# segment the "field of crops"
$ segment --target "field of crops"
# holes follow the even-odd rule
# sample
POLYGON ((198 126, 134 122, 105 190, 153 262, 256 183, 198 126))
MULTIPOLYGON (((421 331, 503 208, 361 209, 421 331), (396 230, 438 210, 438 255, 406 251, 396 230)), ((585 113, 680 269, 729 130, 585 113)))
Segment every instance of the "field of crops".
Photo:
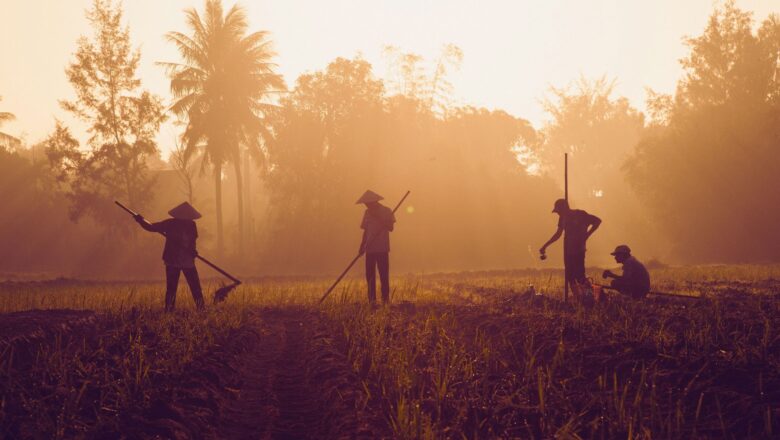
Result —
POLYGON ((316 303, 330 280, 268 279, 247 283, 231 294, 227 303, 197 314, 185 286, 180 286, 177 313, 163 314, 163 283, 7 282, 0 284, 0 438, 411 438, 775 438, 780 435, 780 266, 715 266, 653 270, 656 288, 704 298, 651 297, 642 303, 618 298, 590 309, 560 302, 560 275, 552 272, 494 272, 408 276, 394 280, 393 306, 373 309, 364 304, 361 280, 349 279, 321 306, 316 303))

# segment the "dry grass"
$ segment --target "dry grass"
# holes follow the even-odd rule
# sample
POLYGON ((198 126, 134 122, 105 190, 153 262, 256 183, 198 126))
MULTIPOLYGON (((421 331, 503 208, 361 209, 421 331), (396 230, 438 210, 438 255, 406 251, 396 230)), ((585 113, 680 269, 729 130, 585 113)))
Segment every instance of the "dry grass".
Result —
POLYGON ((59 283, 6 285, 0 293, 0 310, 7 312, 34 309, 87 309, 101 312, 89 328, 49 334, 29 345, 7 344, 0 362, 2 393, 1 432, 66 437, 118 431, 155 400, 156 387, 182 375, 187 366, 219 346, 228 346, 245 324, 245 315, 259 306, 278 308, 295 305, 317 312, 328 328, 329 336, 361 382, 363 411, 372 412, 394 438, 770 438, 777 434, 780 415, 780 266, 714 266, 657 270, 652 273, 659 289, 706 295, 704 300, 649 299, 643 302, 616 300, 589 310, 559 303, 560 277, 552 272, 501 272, 408 276, 395 282, 392 307, 372 310, 363 303, 362 282, 353 278, 340 286, 322 307, 315 305, 329 281, 268 281, 246 284, 231 294, 228 305, 196 315, 186 292, 180 291, 181 313, 162 315, 162 285, 59 283), (544 298, 525 294, 531 284, 544 298), (37 414, 36 419, 25 419, 24 414, 37 414))

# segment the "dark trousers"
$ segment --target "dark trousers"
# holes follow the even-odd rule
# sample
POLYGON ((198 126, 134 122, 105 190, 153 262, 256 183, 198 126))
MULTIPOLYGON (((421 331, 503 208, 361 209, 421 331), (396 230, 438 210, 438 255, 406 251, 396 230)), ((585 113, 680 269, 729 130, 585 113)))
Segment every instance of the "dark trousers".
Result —
POLYGON ((641 299, 646 297, 648 293, 648 290, 642 286, 637 285, 629 282, 623 279, 615 279, 611 281, 611 287, 612 287, 622 294, 630 296, 635 299, 641 299))
POLYGON ((389 302, 389 295, 390 291, 389 282, 389 253, 370 253, 366 254, 366 279, 368 286, 368 299, 371 304, 376 304, 376 271, 378 270, 380 279, 382 300, 385 304, 389 302))
POLYGON ((200 310, 204 310, 204 301, 198 273, 196 267, 188 268, 181 268, 166 265, 166 288, 165 307, 166 311, 174 311, 176 296, 180 273, 183 272, 189 286, 197 308, 200 310))
POLYGON ((585 271, 585 252, 577 253, 568 253, 564 252, 565 278, 570 284, 575 281, 582 282, 586 280, 585 271))

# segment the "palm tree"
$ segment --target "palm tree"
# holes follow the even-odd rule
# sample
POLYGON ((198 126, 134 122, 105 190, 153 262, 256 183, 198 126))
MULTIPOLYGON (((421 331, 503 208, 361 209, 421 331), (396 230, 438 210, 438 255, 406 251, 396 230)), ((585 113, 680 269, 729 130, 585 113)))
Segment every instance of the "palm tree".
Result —
POLYGON ((175 101, 171 108, 174 113, 188 120, 183 137, 186 149, 191 150, 201 145, 205 147, 206 159, 213 167, 216 194, 217 244, 220 254, 223 248, 222 199, 222 180, 223 166, 232 161, 236 173, 239 231, 239 251, 243 253, 244 211, 241 166, 241 148, 247 149, 258 157, 262 152, 260 147, 269 134, 263 117, 269 106, 268 96, 284 89, 284 80, 274 70, 276 66, 271 61, 275 55, 266 31, 247 34, 248 24, 244 9, 235 5, 225 13, 220 0, 207 0, 203 17, 194 8, 185 11, 191 35, 178 32, 169 32, 166 38, 177 46, 183 63, 163 63, 168 69, 171 80, 171 88, 175 101))
MULTIPOLYGON (((15 115, 11 113, 7 112, 0 112, 0 126, 6 122, 7 122, 11 121, 15 119, 15 115)), ((2 101, 2 96, 0 96, 0 101, 2 101)))

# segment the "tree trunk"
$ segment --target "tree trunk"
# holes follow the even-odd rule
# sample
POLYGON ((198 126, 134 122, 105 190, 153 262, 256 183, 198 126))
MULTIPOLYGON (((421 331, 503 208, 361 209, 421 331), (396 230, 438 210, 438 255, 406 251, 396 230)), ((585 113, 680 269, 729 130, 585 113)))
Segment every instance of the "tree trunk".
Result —
POLYGON ((223 232, 222 203, 222 164, 215 164, 214 168, 215 186, 216 213, 217 233, 217 252, 218 256, 222 256, 224 251, 223 232))
POLYGON ((236 177, 237 196, 238 222, 237 248, 239 257, 243 259, 245 255, 244 252, 245 247, 244 244, 244 220, 243 185, 241 167, 241 154, 239 151, 239 156, 234 162, 234 166, 236 177))
POLYGON ((245 215, 246 237, 246 243, 248 248, 253 248, 254 244, 254 238, 253 221, 251 183, 252 176, 251 163, 251 156, 247 150, 244 156, 244 170, 245 198, 244 196, 245 204, 245 215))

